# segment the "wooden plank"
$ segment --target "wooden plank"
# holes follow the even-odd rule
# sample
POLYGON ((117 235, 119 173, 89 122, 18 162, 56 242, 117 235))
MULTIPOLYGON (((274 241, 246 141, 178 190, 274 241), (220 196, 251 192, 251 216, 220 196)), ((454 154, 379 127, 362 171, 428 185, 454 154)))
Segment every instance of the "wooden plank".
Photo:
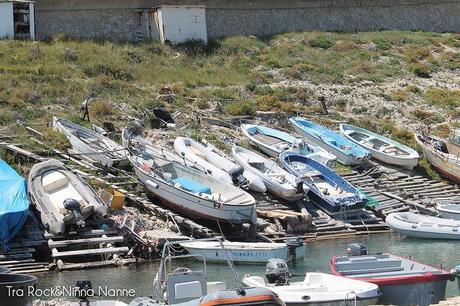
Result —
POLYGON ((52 257, 55 258, 59 258, 77 256, 87 256, 102 255, 113 254, 126 253, 130 250, 129 249, 128 247, 114 247, 110 248, 90 249, 83 250, 69 251, 62 251, 60 252, 55 249, 53 249, 52 253, 52 257))
POLYGON ((36 269, 28 269, 24 270, 12 271, 12 274, 29 274, 38 273, 49 272, 49 268, 38 268, 36 269))
POLYGON ((89 245, 91 244, 108 243, 112 243, 123 242, 124 238, 121 236, 111 236, 109 237, 100 237, 84 239, 65 240, 55 241, 50 239, 48 242, 49 247, 52 248, 62 247, 79 244, 85 244, 89 245))
POLYGON ((126 259, 109 260, 103 261, 90 262, 82 263, 62 263, 58 264, 58 269, 62 271, 69 270, 76 270, 94 268, 123 265, 131 264, 136 262, 136 258, 130 258, 126 259))

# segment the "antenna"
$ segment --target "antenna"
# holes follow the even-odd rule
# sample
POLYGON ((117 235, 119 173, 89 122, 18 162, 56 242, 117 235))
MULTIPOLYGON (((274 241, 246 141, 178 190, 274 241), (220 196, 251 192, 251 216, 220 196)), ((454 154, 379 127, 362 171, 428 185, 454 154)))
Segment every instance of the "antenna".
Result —
POLYGON ((222 238, 219 239, 219 242, 221 247, 224 251, 227 262, 234 277, 236 283, 237 289, 241 295, 244 291, 244 287, 240 280, 240 278, 238 274, 232 261, 231 260, 227 250, 224 246, 222 241, 224 236, 223 233, 221 226, 219 221, 217 221, 217 224, 219 228, 222 238))

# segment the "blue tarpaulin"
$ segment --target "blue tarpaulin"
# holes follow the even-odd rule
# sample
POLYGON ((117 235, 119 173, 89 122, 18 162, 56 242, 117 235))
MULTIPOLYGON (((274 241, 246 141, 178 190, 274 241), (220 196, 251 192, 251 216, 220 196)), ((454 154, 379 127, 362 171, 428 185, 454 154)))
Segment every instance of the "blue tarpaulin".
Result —
POLYGON ((185 177, 179 177, 173 180, 174 184, 179 184, 182 189, 192 192, 197 193, 202 193, 211 194, 211 189, 207 186, 195 181, 189 179, 185 177))
POLYGON ((0 242, 5 249, 6 249, 8 241, 16 235, 22 227, 28 216, 29 200, 28 202, 25 179, 21 176, 11 167, 7 163, 0 159, 0 242))

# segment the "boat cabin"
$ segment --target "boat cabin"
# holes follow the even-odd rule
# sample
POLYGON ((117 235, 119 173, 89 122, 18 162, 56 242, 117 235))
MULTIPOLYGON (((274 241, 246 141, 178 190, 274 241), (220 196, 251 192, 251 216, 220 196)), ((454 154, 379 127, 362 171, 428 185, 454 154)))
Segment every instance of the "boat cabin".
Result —
POLYGON ((457 152, 452 152, 453 154, 457 153, 457 155, 460 151, 460 129, 453 129, 450 135, 449 139, 449 143, 454 146, 453 147, 452 150, 457 150, 457 152))

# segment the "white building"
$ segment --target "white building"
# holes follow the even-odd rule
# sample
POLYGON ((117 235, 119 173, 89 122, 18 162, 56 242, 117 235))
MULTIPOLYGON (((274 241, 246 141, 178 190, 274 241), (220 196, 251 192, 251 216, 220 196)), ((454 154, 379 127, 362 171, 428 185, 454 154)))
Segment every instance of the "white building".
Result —
POLYGON ((8 38, 27 39, 35 39, 35 20, 34 1, 22 0, 0 0, 0 39, 8 38))

